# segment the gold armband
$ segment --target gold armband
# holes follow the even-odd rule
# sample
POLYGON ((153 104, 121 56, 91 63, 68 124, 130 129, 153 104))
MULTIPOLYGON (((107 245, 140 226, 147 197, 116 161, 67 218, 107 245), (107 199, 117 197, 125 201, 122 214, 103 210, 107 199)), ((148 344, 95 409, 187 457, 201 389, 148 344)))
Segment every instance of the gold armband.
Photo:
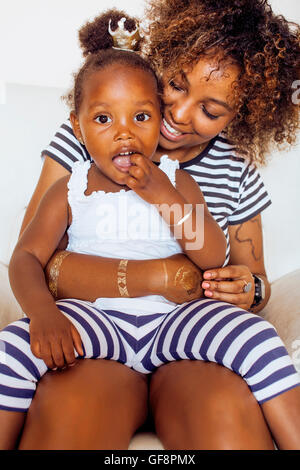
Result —
POLYGON ((65 251, 59 251, 55 256, 51 264, 51 266, 49 272, 48 286, 51 293, 55 300, 56 298, 57 300, 57 291, 59 274, 61 265, 63 261, 70 253, 71 252, 65 251))
POLYGON ((117 279, 118 287, 121 297, 130 297, 129 294, 127 287, 127 268, 128 260, 121 260, 119 264, 117 276, 117 279))

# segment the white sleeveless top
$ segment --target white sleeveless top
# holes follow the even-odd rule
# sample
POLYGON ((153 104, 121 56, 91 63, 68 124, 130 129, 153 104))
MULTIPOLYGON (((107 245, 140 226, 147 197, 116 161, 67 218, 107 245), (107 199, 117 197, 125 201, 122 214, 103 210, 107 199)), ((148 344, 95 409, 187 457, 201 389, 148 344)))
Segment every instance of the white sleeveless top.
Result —
MULTIPOLYGON (((66 250, 79 253, 95 255, 108 258, 135 260, 157 259, 164 258, 182 252, 181 247, 154 205, 147 203, 132 190, 115 192, 95 191, 89 195, 85 195, 88 179, 88 172, 91 165, 91 161, 75 162, 68 184, 68 200, 72 213, 72 222, 68 230, 69 243, 66 250)), ((177 305, 160 296, 154 295, 136 298, 98 298, 94 304, 99 308, 140 314, 152 312, 159 313, 171 311, 177 305)), ((159 168, 167 175, 174 186, 176 185, 175 175, 179 165, 178 161, 170 160, 166 154, 160 158, 159 168)))

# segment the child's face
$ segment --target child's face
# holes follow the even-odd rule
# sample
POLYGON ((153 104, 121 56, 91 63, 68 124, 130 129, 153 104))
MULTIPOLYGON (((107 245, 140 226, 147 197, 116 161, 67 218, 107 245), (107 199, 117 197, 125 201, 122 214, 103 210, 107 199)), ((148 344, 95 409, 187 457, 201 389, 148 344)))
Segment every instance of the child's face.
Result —
POLYGON ((130 155, 140 154, 150 159, 153 155, 157 147, 159 136, 161 115, 155 80, 148 72, 119 64, 115 64, 93 73, 85 79, 81 105, 78 116, 71 114, 71 119, 76 136, 82 138, 87 149, 99 169, 109 178, 119 184, 125 184, 131 162, 130 155))

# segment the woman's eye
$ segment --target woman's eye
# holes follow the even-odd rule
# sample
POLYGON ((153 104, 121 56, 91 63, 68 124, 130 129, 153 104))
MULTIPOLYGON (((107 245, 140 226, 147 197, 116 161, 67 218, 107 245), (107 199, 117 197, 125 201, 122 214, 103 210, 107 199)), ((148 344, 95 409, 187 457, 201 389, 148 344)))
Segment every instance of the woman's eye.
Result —
POLYGON ((146 113, 140 113, 136 115, 135 118, 138 122, 142 122, 146 121, 150 119, 150 115, 146 113))
POLYGON ((169 86, 177 91, 182 91, 183 89, 182 87, 177 84, 174 80, 170 80, 169 85, 169 86))
POLYGON ((214 115, 208 112, 208 111, 204 105, 203 104, 202 109, 204 113, 209 119, 214 120, 218 119, 219 116, 214 115))
POLYGON ((96 117, 95 121, 102 124, 110 123, 112 121, 110 117, 106 115, 100 115, 96 117))

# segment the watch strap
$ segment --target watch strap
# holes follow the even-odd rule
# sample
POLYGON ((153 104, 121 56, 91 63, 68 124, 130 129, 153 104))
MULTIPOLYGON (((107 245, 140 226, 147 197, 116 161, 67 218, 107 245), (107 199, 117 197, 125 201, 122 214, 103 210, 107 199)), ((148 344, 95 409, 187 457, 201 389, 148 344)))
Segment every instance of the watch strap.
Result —
POLYGON ((258 276, 255 274, 253 274, 255 290, 254 296, 254 300, 250 308, 252 309, 253 308, 257 306, 264 300, 265 296, 265 285, 263 279, 258 276))

